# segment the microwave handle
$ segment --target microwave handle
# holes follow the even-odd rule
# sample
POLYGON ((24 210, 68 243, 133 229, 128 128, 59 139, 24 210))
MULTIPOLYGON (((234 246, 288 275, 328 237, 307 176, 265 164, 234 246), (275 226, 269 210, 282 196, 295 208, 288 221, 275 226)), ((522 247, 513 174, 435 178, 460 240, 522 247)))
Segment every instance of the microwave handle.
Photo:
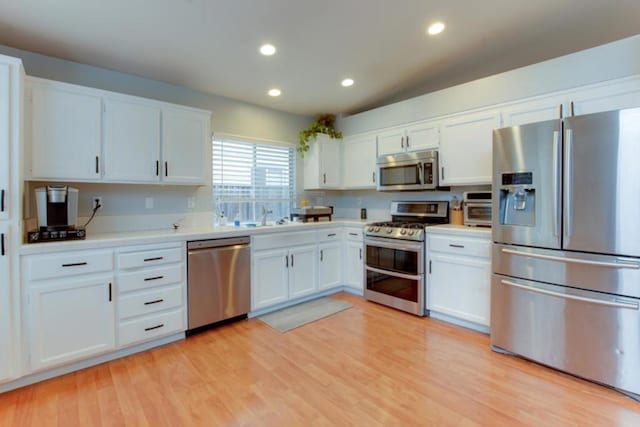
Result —
POLYGON ((421 185, 425 185, 424 172, 424 166, 422 162, 421 162, 416 165, 416 166, 418 170, 419 180, 419 181, 421 185))

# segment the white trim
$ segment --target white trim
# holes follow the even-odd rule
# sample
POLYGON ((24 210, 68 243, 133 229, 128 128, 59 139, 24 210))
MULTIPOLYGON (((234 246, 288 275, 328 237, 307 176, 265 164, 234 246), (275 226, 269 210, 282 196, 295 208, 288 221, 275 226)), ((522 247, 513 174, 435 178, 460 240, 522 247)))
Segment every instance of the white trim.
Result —
POLYGON ((229 140, 241 142, 249 142, 258 144, 271 145, 278 145, 293 148, 297 146, 297 142, 290 142, 286 141, 274 140, 263 138, 253 137, 240 135, 221 132, 213 132, 212 137, 213 140, 229 140))
POLYGON ((428 317, 445 322, 468 329, 486 334, 490 334, 490 327, 483 325, 473 322, 461 319, 448 315, 437 312, 431 310, 428 315, 428 317))

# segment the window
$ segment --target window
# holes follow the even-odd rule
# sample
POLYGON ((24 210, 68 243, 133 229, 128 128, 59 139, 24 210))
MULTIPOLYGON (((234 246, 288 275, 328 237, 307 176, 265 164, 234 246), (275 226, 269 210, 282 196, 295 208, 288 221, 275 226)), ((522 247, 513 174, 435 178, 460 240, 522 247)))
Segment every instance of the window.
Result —
POLYGON ((231 220, 239 217, 241 221, 261 221, 263 208, 273 211, 268 217, 273 220, 289 216, 294 195, 295 170, 294 166, 295 156, 294 148, 284 146, 260 144, 234 140, 214 140, 212 169, 214 210, 222 212, 231 220))

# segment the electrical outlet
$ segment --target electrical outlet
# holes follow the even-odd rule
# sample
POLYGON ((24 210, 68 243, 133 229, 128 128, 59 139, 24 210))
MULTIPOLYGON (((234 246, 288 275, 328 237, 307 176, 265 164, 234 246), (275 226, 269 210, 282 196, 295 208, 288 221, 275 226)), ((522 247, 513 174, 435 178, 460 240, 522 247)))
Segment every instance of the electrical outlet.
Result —
POLYGON ((193 197, 187 197, 187 208, 190 209, 194 209, 195 207, 195 198, 193 197))
POLYGON ((97 206, 100 206, 100 208, 104 207, 103 203, 102 198, 101 196, 93 196, 92 199, 92 205, 91 210, 96 209, 97 206))

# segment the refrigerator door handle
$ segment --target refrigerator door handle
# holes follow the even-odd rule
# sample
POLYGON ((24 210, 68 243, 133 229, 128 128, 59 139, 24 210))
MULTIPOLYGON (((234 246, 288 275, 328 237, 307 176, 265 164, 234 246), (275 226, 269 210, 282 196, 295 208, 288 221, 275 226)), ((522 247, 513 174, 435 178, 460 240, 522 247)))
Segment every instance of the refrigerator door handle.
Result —
POLYGON ((628 303, 620 301, 613 301, 590 298, 569 294, 560 293, 521 284, 502 279, 501 284, 517 288, 536 293, 560 298, 585 302, 611 307, 638 310, 639 308, 639 303, 628 303))
POLYGON ((527 257, 574 264, 580 264, 598 267, 625 269, 640 269, 640 265, 638 264, 597 261, 557 256, 533 253, 504 248, 500 249, 503 253, 527 257))
POLYGON ((553 176, 553 213, 552 230, 555 237, 559 236, 559 225, 560 205, 559 201, 560 173, 559 169, 560 161, 559 161, 561 154, 559 151, 560 133, 559 131, 553 131, 553 138, 552 148, 553 154, 552 160, 553 176))
POLYGON ((564 193, 565 197, 564 210, 564 232, 566 240, 565 244, 568 244, 568 238, 572 236, 573 220, 573 213, 572 200, 573 196, 572 192, 573 182, 572 139, 572 129, 565 129, 564 154, 564 193))

